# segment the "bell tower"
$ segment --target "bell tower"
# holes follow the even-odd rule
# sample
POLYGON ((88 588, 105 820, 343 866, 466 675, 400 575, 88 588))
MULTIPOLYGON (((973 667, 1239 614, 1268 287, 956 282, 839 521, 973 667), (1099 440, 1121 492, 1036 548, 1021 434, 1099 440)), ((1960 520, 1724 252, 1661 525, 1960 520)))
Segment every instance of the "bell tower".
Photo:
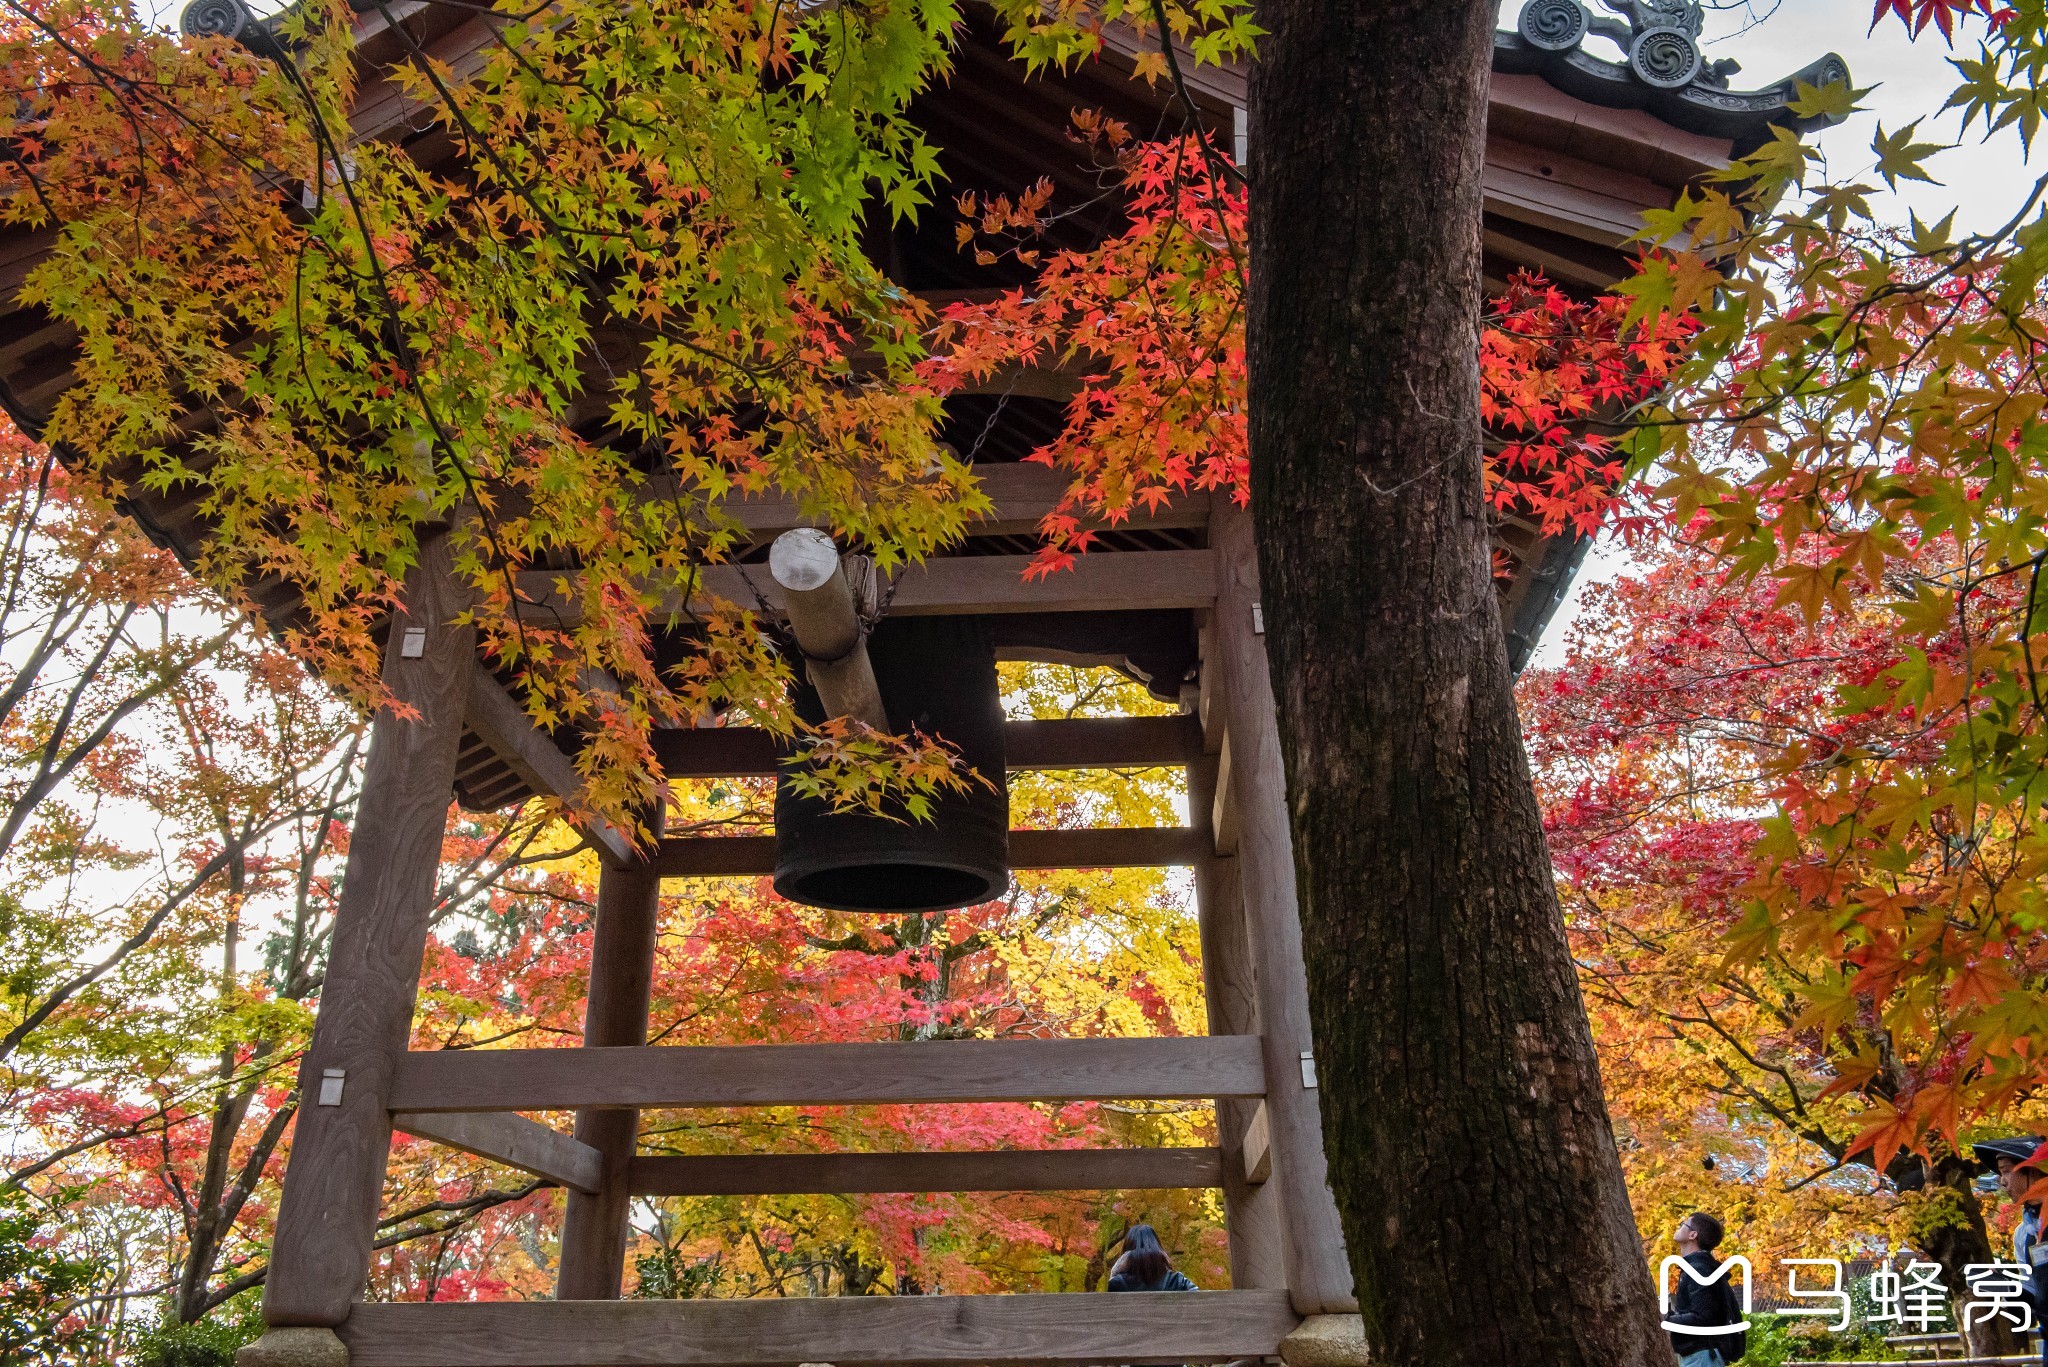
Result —
MULTIPOLYGON (((1080 374, 1053 367, 1002 375, 952 396, 947 414, 995 506, 952 553, 872 584, 830 539, 772 497, 734 504, 760 554, 707 570, 704 589, 729 602, 763 601, 805 664, 798 709, 943 735, 989 780, 917 827, 836 815, 784 786, 772 836, 670 837, 644 859, 609 829, 588 832, 604 854, 582 1048, 409 1050, 443 822, 451 797, 478 811, 577 789, 569 752, 533 725, 477 650, 446 540, 428 542, 386 634, 383 680, 410 715, 377 717, 264 1294, 267 1335, 243 1353, 243 1367, 668 1367, 1115 1362, 1363 1361, 1351 1272, 1326 1176, 1286 804, 1249 515, 1226 499, 1195 492, 1110 530, 1070 571, 1027 580, 1036 527, 1061 498, 1064 475, 1020 460, 1054 432, 1080 374), (771 878, 779 894, 815 906, 889 913, 961 905, 1002 894, 1013 869, 1189 867, 1198 893, 1209 1033, 1204 1036, 729 1046, 647 1041, 657 902, 665 878, 771 878), (1227 1220, 1232 1288, 1218 1292, 683 1301, 620 1300, 632 1199, 670 1195, 1111 1189, 1219 1188, 1227 1220), (646 1109, 1147 1099, 1213 1105, 1216 1143, 1195 1148, 675 1157, 640 1152, 639 1113, 646 1109), (556 1300, 402 1305, 363 1301, 394 1128, 540 1176, 567 1191, 556 1300), (1163 764, 1187 772, 1186 827, 1010 830, 1005 773, 1163 764), (1112 666, 1184 705, 1179 716, 1005 722, 994 671, 1007 658, 1112 666), (571 1133, 525 1118, 524 1112, 575 1113, 571 1133)), ((1628 271, 1627 239, 1642 217, 1792 118, 1795 85, 1847 77, 1835 57, 1760 91, 1731 91, 1725 66, 1699 60, 1697 4, 1602 1, 1612 18, 1571 0, 1532 0, 1496 42, 1485 177, 1488 279, 1536 268, 1569 290, 1602 290, 1628 271)), ((963 24, 953 78, 916 105, 952 186, 1013 192, 1043 173, 1088 186, 1060 132, 1065 112, 1088 107, 1152 128, 1175 99, 1135 78, 1134 46, 1112 30, 1100 64, 1027 78, 983 16, 963 24)), ((498 18, 467 6, 416 4, 360 15, 354 138, 426 139, 390 75, 414 46, 458 72, 499 35, 498 18)), ((48 243, 19 228, 0 241, 0 397, 25 432, 38 432, 70 378, 71 333, 17 298, 23 273, 48 243)), ((1517 668, 1561 598, 1585 545, 1508 516, 1496 536, 1514 569, 1500 590, 1517 668)), ((721 727, 655 732, 650 743, 671 779, 777 775, 779 752, 766 733, 721 727)), ((949 224, 927 222, 888 237, 891 275, 936 303, 999 285, 953 249, 949 224)), ((192 493, 136 488, 130 510, 152 535, 195 564, 213 531, 192 493)), ((1190 102, 1226 147, 1243 131, 1243 73, 1187 64, 1190 102)), ((233 0, 196 0, 182 25, 263 46, 277 40, 233 0)), ((283 582, 256 588, 272 626, 289 625, 302 605, 283 582)), ((554 570, 529 587, 547 600, 554 570)))

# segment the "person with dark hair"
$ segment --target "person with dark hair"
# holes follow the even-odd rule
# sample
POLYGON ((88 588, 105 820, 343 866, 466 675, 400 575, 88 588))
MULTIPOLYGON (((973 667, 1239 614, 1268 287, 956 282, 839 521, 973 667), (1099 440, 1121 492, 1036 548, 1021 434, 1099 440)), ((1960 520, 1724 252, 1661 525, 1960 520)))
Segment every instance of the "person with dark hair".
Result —
POLYGON ((1712 1329, 1742 1323, 1740 1304, 1729 1276, 1712 1252, 1723 1240, 1725 1229, 1717 1218, 1705 1212, 1694 1212, 1679 1223, 1673 1236, 1680 1258, 1692 1271, 1690 1275, 1680 1269, 1665 1322, 1681 1367, 1725 1367, 1743 1357, 1747 1338, 1743 1333, 1688 1334, 1672 1326, 1712 1329))
POLYGON ((1123 1238, 1124 1251, 1111 1268, 1107 1289, 1112 1292, 1135 1291, 1192 1291, 1198 1289, 1192 1281, 1173 1267, 1153 1228, 1146 1224, 1132 1225, 1123 1238))
MULTIPOLYGON (((2042 1201, 2031 1198, 2035 1186, 2048 1176, 2048 1145, 2037 1136, 2018 1136, 1973 1144, 1974 1156, 1994 1174, 2006 1195, 2022 1207, 2013 1238, 2013 1260, 2027 1268, 2026 1300, 2033 1311, 2036 1325, 2048 1324, 2048 1234, 2044 1234, 2042 1201)), ((2042 1362, 2048 1366, 2048 1335, 2043 1335, 2042 1362)))

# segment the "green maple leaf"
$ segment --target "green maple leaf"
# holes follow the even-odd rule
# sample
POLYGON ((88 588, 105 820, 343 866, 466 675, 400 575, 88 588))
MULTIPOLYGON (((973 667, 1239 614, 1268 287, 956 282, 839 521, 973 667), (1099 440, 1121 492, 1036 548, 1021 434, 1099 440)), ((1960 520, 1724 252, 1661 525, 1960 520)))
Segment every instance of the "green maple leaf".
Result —
POLYGON ((1861 110, 1861 101, 1874 87, 1854 88, 1843 80, 1816 87, 1800 80, 1795 86, 1796 96, 1787 106, 1791 113, 1802 119, 1823 119, 1838 122, 1861 110))
POLYGON ((1948 148, 1946 144, 1916 143, 1911 140, 1921 120, 1914 120, 1888 136, 1880 122, 1872 143, 1872 150, 1877 159, 1876 167, 1889 188, 1896 189, 1898 179, 1915 180, 1933 184, 1936 180, 1920 165, 1929 157, 1948 148))

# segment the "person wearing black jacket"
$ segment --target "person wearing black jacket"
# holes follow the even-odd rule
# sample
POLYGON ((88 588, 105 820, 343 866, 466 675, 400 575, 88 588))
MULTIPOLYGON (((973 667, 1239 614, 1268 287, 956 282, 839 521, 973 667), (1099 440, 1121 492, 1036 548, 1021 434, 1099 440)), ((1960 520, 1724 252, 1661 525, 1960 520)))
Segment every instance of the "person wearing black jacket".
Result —
MULTIPOLYGON (((1673 1235, 1680 1256, 1695 1275, 1677 1272, 1670 1310, 1663 1318, 1666 1326, 1679 1325, 1704 1328, 1741 1324, 1740 1302, 1730 1280, 1732 1273, 1708 1282, 1722 1264, 1712 1255, 1725 1233, 1720 1220, 1703 1212, 1694 1212, 1680 1223, 1673 1235)), ((1681 1367, 1724 1367, 1740 1356, 1741 1334, 1689 1334, 1673 1329, 1669 1334, 1681 1367)))
POLYGON ((1136 1291, 1191 1291, 1197 1289, 1194 1283, 1183 1274, 1174 1269, 1153 1228, 1146 1224, 1136 1224, 1127 1231, 1123 1240, 1125 1251, 1112 1267, 1107 1289, 1113 1292, 1136 1291))
MULTIPOLYGON (((2028 1199, 2036 1185, 2048 1174, 2048 1145, 2038 1136, 2018 1136, 1976 1143, 1973 1147, 1977 1159, 1997 1178, 2000 1186, 2011 1199, 2022 1206, 2014 1233, 2013 1260, 2027 1268, 2028 1283, 2025 1298, 2033 1311, 2036 1325, 2048 1325, 2048 1235, 2044 1235, 2042 1201, 2028 1199)), ((2041 1361, 2048 1367, 2048 1335, 2044 1335, 2041 1361)))

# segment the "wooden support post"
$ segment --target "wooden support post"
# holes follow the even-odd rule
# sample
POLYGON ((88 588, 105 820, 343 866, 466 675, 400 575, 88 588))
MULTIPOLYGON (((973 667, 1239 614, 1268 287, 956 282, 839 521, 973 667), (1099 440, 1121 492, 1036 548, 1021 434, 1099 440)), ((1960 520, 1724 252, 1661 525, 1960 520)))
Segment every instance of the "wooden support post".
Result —
MULTIPOLYGON (((1258 1035, 1259 1029, 1255 981, 1249 959, 1236 859, 1212 856, 1195 862, 1194 869, 1210 1034, 1215 1035, 1258 1035)), ((1243 1146, 1258 1101, 1220 1098, 1216 1102, 1219 1143, 1223 1151, 1222 1184, 1233 1288, 1243 1289, 1283 1287, 1287 1284, 1279 1193, 1273 1186, 1249 1181, 1243 1146)), ((1213 842, 1210 820, 1218 771, 1217 757, 1202 753, 1188 765, 1188 799, 1191 822, 1204 839, 1213 842)))
MULTIPOLYGON (((647 863, 624 869, 607 867, 601 872, 585 1022, 585 1048, 640 1046, 646 1043, 658 914, 660 875, 647 863)), ((604 1164, 598 1192, 568 1194, 556 1291, 558 1300, 609 1300, 620 1296, 631 1199, 630 1173, 637 1145, 638 1111, 634 1109, 579 1110, 574 1129, 575 1140, 598 1151, 604 1164)))
POLYGON ((393 619, 381 677, 395 699, 417 711, 416 720, 401 720, 386 708, 375 719, 316 1025, 300 1075, 300 1104, 264 1296, 264 1317, 272 1326, 333 1326, 343 1323, 367 1278, 392 1128, 387 1106, 390 1084, 407 1048, 474 658, 473 629, 450 624, 465 607, 445 535, 424 542, 419 563, 405 581, 405 609, 393 619))
POLYGON ((1219 500, 1212 514, 1211 543, 1218 560, 1218 601, 1211 621, 1213 652, 1203 668, 1224 712, 1231 757, 1232 804, 1236 814, 1238 883, 1257 995, 1268 1087, 1267 1106, 1272 1176, 1262 1189, 1275 1192, 1285 1214, 1283 1234, 1287 1283, 1295 1309, 1305 1315, 1357 1311, 1349 1260, 1328 1179, 1319 1107, 1314 1082, 1311 1032, 1283 768, 1259 605, 1258 573, 1249 512, 1219 500))

